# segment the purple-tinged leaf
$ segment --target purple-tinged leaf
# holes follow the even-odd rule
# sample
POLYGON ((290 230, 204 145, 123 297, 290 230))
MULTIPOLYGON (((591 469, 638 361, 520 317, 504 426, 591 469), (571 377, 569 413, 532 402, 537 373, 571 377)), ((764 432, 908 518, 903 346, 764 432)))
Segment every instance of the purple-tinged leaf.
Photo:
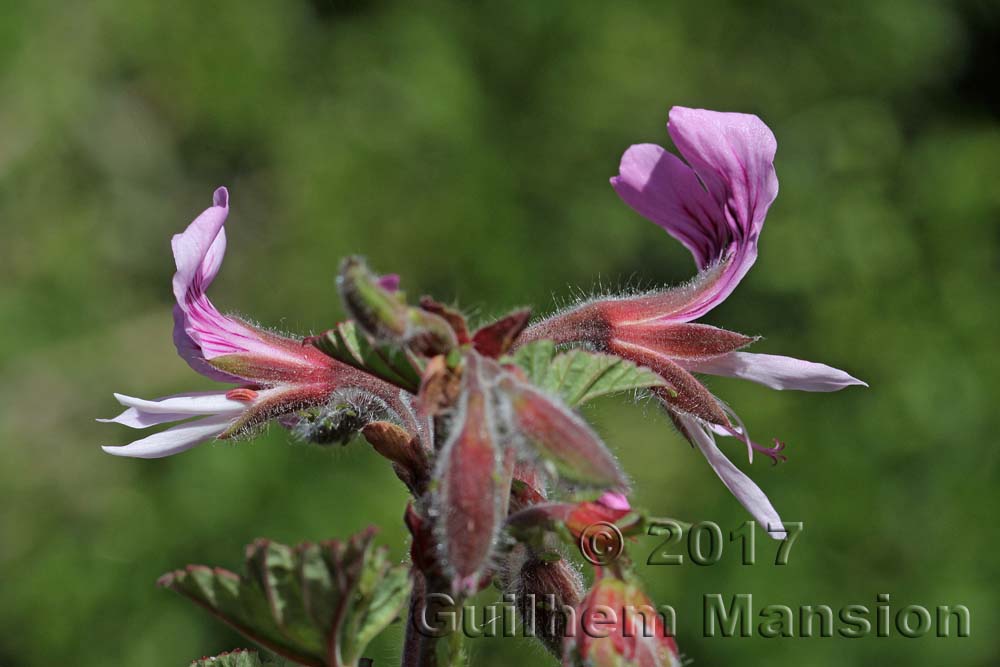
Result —
POLYGON ((392 564, 385 549, 373 547, 374 530, 370 529, 344 542, 332 541, 315 544, 308 543, 292 548, 265 540, 258 540, 247 548, 245 577, 216 567, 192 566, 164 575, 158 583, 192 600, 256 643, 299 664, 314 667, 358 667, 361 663, 361 653, 374 636, 394 620, 405 603, 410 587, 408 568, 392 564))

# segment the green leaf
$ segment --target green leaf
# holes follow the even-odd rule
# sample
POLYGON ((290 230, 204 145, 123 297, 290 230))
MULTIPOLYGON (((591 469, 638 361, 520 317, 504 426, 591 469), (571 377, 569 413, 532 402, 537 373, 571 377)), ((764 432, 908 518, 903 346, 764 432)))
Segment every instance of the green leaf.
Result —
POLYGON ((189 667, 290 667, 290 664, 282 660, 267 657, 263 658, 255 651, 243 649, 239 649, 231 652, 224 653, 214 657, 208 657, 192 662, 189 667))
POLYGON ((669 384, 653 371, 616 356, 579 349, 557 352, 555 344, 547 339, 526 344, 503 361, 515 363, 523 369, 532 383, 542 389, 560 396, 566 404, 575 407, 600 396, 634 390, 658 387, 669 388, 669 384))
POLYGON ((398 616, 408 597, 411 585, 408 569, 390 562, 386 549, 374 547, 374 529, 370 529, 344 542, 335 540, 316 544, 306 543, 294 548, 260 539, 247 547, 245 575, 241 576, 226 570, 195 565, 164 575, 158 583, 192 600, 262 647, 302 665, 318 667, 355 667, 361 663, 361 654, 369 642, 398 616))
POLYGON ((357 327, 353 321, 346 321, 320 335, 309 339, 314 346, 329 356, 337 360, 381 378, 414 394, 419 387, 423 364, 417 356, 404 347, 378 343, 374 341, 357 327))

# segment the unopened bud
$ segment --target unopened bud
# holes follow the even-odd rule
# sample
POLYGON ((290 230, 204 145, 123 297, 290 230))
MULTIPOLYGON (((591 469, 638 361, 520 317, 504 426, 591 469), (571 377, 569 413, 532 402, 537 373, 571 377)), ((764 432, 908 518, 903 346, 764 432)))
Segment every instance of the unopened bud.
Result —
POLYGON ((505 587, 506 591, 514 595, 525 635, 536 637, 554 656, 561 656, 564 642, 584 592, 582 578, 578 570, 557 551, 548 551, 525 556, 512 552, 510 565, 517 569, 511 573, 505 587))
POLYGON ((446 352, 457 346, 457 339, 454 331, 445 319, 428 311, 408 306, 403 293, 395 289, 387 289, 386 281, 370 271, 362 259, 357 257, 348 257, 343 261, 338 278, 338 287, 345 306, 359 326, 377 340, 407 345, 415 352, 428 356, 446 352))
MULTIPOLYGON (((623 495, 617 493, 607 492, 595 501, 585 501, 577 503, 539 501, 527 504, 509 516, 506 525, 513 535, 520 539, 529 539, 540 531, 553 531, 564 525, 575 540, 594 537, 590 532, 596 527, 611 527, 631 512, 631 508, 623 495)), ((621 537, 621 531, 617 531, 618 536, 621 537)))
POLYGON ((377 276, 370 271, 364 261, 358 257, 348 257, 343 260, 337 282, 344 305, 361 328, 376 338, 382 340, 400 339, 406 332, 406 317, 408 308, 400 291, 386 289, 380 282, 377 276))
POLYGON ((463 394, 451 433, 440 453, 435 479, 438 483, 433 503, 436 527, 443 552, 443 558, 456 592, 464 594, 475 592, 488 565, 499 530, 501 509, 505 507, 509 486, 502 487, 502 476, 494 420, 492 398, 481 381, 478 356, 473 353, 467 355, 463 381, 463 394))
POLYGON ((631 580, 620 579, 600 572, 592 589, 578 606, 577 620, 579 625, 564 648, 564 665, 572 667, 676 667, 680 664, 676 644, 671 634, 673 630, 639 586, 631 580))
POLYGON ((524 382, 508 375, 501 384, 510 402, 512 416, 516 429, 532 444, 540 456, 554 467, 557 474, 568 481, 600 487, 628 490, 628 481, 614 457, 589 425, 559 400, 524 382))

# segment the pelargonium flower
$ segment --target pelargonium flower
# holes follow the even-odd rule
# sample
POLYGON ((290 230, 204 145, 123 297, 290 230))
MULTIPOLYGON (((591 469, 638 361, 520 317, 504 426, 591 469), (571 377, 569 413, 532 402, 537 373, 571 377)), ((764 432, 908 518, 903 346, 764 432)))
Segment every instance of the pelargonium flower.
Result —
POLYGON ((398 406, 398 392, 387 384, 327 356, 310 344, 262 329, 236 317, 220 314, 205 293, 218 272, 226 249, 225 223, 229 210, 229 194, 223 186, 214 192, 213 205, 197 217, 183 232, 172 237, 172 248, 177 270, 172 280, 175 299, 173 337, 178 353, 196 371, 212 379, 238 386, 211 392, 189 392, 148 401, 115 393, 115 397, 128 409, 113 419, 102 420, 141 429, 171 422, 182 423, 121 447, 102 447, 109 454, 143 458, 157 458, 179 453, 206 441, 236 437, 272 419, 326 403, 336 391, 348 387, 360 388, 392 407, 398 406))
POLYGON ((615 190, 628 205, 678 239, 693 255, 699 272, 688 285, 643 294, 589 301, 529 327, 520 342, 546 338, 562 343, 585 343, 653 369, 669 383, 673 391, 656 392, 679 429, 704 455, 724 483, 764 527, 780 537, 780 518, 765 494, 718 449, 715 435, 739 437, 746 445, 751 459, 755 450, 779 460, 782 443, 766 448, 751 440, 738 417, 692 374, 699 373, 744 378, 778 390, 834 391, 863 382, 831 366, 781 356, 740 351, 756 338, 694 322, 727 298, 756 261, 758 240, 768 209, 779 191, 773 161, 777 145, 772 131, 755 115, 673 107, 669 114, 668 132, 684 160, 654 144, 632 145, 621 158, 619 175, 610 180, 615 190))

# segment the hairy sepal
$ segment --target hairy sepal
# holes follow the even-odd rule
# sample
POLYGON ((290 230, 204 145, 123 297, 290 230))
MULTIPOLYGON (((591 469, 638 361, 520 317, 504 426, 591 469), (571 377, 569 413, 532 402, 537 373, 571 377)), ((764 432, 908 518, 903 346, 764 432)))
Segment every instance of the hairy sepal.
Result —
POLYGON ((519 309, 476 331, 472 338, 473 345, 477 352, 487 357, 498 358, 509 351, 529 322, 531 314, 530 309, 519 309))
POLYGON ((434 477, 438 485, 432 503, 436 530, 442 554, 442 561, 454 592, 468 595, 478 589, 481 577, 488 566, 495 546, 510 485, 508 478, 506 488, 502 488, 504 480, 493 395, 482 379, 481 359, 473 352, 465 356, 461 399, 448 438, 442 447, 434 477))
POLYGON ((582 574, 557 549, 538 551, 519 544, 506 558, 502 581, 505 593, 514 596, 519 614, 524 627, 534 629, 534 635, 550 653, 557 657, 561 656, 563 644, 571 626, 572 614, 566 611, 576 609, 584 594, 582 574))
POLYGON ((522 436, 530 451, 536 454, 550 466, 561 479, 577 484, 628 491, 628 480, 614 457, 591 427, 568 406, 557 398, 509 374, 500 380, 500 386, 508 405, 510 421, 514 430, 522 436))

